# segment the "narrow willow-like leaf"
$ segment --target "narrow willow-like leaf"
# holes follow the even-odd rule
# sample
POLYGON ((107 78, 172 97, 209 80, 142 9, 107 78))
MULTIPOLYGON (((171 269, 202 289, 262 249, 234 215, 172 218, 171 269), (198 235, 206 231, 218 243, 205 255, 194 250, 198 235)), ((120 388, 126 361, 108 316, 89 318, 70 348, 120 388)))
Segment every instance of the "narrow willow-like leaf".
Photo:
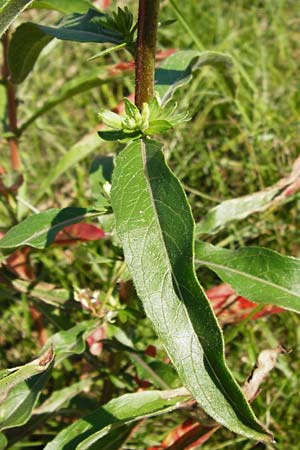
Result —
POLYGON ((254 439, 266 440, 270 438, 262 425, 258 422, 246 400, 226 365, 224 358, 224 346, 222 334, 205 293, 199 284, 194 272, 193 243, 194 223, 189 205, 180 183, 166 165, 162 151, 162 144, 155 141, 138 141, 128 145, 117 158, 113 177, 112 204, 115 214, 117 232, 123 245, 126 261, 140 298, 148 316, 152 322, 183 382, 206 412, 217 421, 233 431, 254 439))
POLYGON ((32 8, 45 9, 53 10, 58 11, 64 14, 79 13, 84 14, 90 7, 91 9, 92 5, 88 0, 71 0, 73 1, 67 0, 34 0, 31 6, 32 8))
POLYGON ((226 200, 210 210, 204 219, 196 225, 196 238, 204 234, 214 234, 227 226, 230 222, 244 219, 250 215, 255 213, 264 211, 271 207, 272 207, 285 201, 287 197, 295 191, 294 183, 296 183, 300 176, 300 160, 298 157, 294 163, 290 174, 283 178, 273 185, 261 191, 240 197, 228 200, 226 200))
POLYGON ((111 401, 88 416, 75 422, 71 425, 59 433, 45 448, 45 450, 62 450, 85 449, 90 448, 92 444, 98 443, 98 449, 103 448, 99 442, 100 439, 116 428, 125 423, 170 411, 176 408, 179 403, 189 399, 189 393, 183 388, 163 391, 147 391, 130 394, 126 394, 111 401))
POLYGON ((88 218, 95 217, 101 214, 100 212, 95 212, 85 208, 67 207, 69 208, 57 209, 51 209, 47 211, 35 214, 29 217, 19 224, 10 229, 0 241, 0 248, 13 248, 27 245, 36 248, 44 248, 53 242, 58 232, 67 226, 81 221, 88 218))
POLYGON ((52 367, 50 366, 46 371, 33 377, 26 381, 21 382, 11 389, 3 403, 1 404, 0 411, 0 430, 11 428, 23 425, 30 419, 34 407, 42 390, 48 381, 52 367))
POLYGON ((80 393, 89 389, 92 383, 92 380, 87 378, 82 380, 67 387, 58 391, 54 391, 48 399, 37 408, 33 412, 33 414, 50 414, 62 408, 66 408, 71 400, 80 393))
MULTIPOLYGON (((77 77, 65 83, 58 92, 48 97, 46 101, 41 106, 37 108, 33 115, 28 118, 20 127, 19 132, 22 133, 38 118, 66 100, 93 88, 109 83, 121 77, 120 75, 108 75, 109 68, 102 68, 101 70, 97 69, 92 71, 88 74, 83 76, 77 77)), ((122 77, 124 79, 124 73, 122 77)))
POLYGON ((39 282, 34 284, 30 281, 18 279, 12 280, 12 284, 17 291, 25 293, 30 297, 40 300, 45 303, 56 307, 63 308, 69 306, 69 300, 73 297, 69 290, 62 288, 58 288, 54 285, 43 282, 39 282))
POLYGON ((238 74, 233 60, 231 56, 227 54, 211 51, 200 52, 193 50, 183 50, 173 54, 164 60, 155 73, 155 90, 160 96, 162 104, 167 103, 172 97, 174 92, 180 87, 188 83, 192 78, 193 71, 204 66, 210 66, 218 70, 223 77, 232 95, 235 95, 238 83, 238 74))
POLYGON ((110 30, 102 25, 101 21, 105 16, 104 14, 92 8, 85 14, 74 14, 61 23, 56 27, 38 25, 43 32, 48 35, 63 40, 68 40, 78 42, 112 43, 117 45, 123 43, 123 38, 121 34, 116 31, 110 30))
POLYGON ((236 293, 254 302, 268 304, 273 304, 300 313, 300 259, 295 258, 282 255, 269 249, 254 247, 242 248, 238 250, 231 250, 219 248, 203 242, 196 242, 195 247, 196 258, 195 262, 197 266, 204 265, 208 267, 216 273, 225 282, 231 285, 236 293))
POLYGON ((0 39, 3 34, 17 17, 32 1, 33 0, 6 0, 2 6, 1 4, 0 11, 0 39))
MULTIPOLYGON (((23 425, 30 419, 33 410, 36 404, 41 391, 47 382, 51 373, 52 367, 52 363, 45 372, 34 376, 25 381, 20 382, 10 390, 0 408, 0 431, 6 429, 23 425)), ((48 340, 43 349, 43 352, 47 352, 53 346, 55 353, 54 367, 56 366, 66 358, 74 354, 80 354, 86 349, 86 339, 99 325, 99 320, 96 319, 83 322, 67 330, 56 333, 48 340)))
POLYGON ((11 369, 8 371, 13 372, 4 377, 0 379, 0 403, 2 403, 7 396, 11 389, 21 382, 30 378, 47 370, 53 360, 54 354, 51 346, 42 356, 22 366, 11 369))
POLYGON ((29 22, 20 25, 13 34, 9 45, 8 58, 9 67, 13 83, 17 84, 23 82, 33 68, 35 63, 36 62, 41 51, 53 38, 42 32, 38 26, 29 22))

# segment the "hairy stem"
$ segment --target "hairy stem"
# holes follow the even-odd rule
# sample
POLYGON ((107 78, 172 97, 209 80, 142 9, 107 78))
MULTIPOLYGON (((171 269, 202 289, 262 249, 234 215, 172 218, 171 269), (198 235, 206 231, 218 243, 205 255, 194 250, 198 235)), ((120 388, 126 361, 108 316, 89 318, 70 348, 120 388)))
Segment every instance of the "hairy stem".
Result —
POLYGON ((8 31, 2 36, 3 58, 2 73, 2 77, 6 87, 7 97, 7 106, 8 128, 9 132, 13 134, 8 139, 10 150, 10 155, 11 165, 12 169, 17 171, 20 170, 21 163, 20 159, 19 152, 18 140, 16 136, 17 128, 17 102, 15 94, 15 89, 13 84, 11 80, 10 73, 8 65, 8 46, 9 42, 8 31))
POLYGON ((153 98, 154 92, 154 75, 155 63, 156 43, 158 22, 159 6, 159 0, 139 0, 138 29, 136 60, 136 72, 135 95, 135 102, 140 111, 144 102, 148 102, 153 98))

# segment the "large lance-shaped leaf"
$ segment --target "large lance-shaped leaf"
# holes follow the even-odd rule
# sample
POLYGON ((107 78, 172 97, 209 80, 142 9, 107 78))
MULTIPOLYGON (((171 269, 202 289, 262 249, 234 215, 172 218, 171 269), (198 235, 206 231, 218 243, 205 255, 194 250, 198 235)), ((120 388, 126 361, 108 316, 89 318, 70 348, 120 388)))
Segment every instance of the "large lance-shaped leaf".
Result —
POLYGON ((112 203, 115 214, 117 231, 123 245, 126 261, 140 298, 148 316, 152 322, 183 382, 206 412, 217 421, 233 431, 254 439, 269 440, 267 432, 257 420, 241 391, 226 365, 224 358, 224 346, 222 334, 208 300, 199 284, 194 272, 193 245, 194 222, 188 202, 179 182, 166 165, 162 151, 162 145, 155 141, 141 141, 129 144, 118 157, 113 177, 112 203))
POLYGON ((111 401, 86 417, 75 422, 57 435, 45 448, 45 450, 74 450, 72 449, 82 450, 90 448, 94 443, 99 442, 97 448, 103 448, 100 443, 99 440, 112 431, 119 428, 122 424, 170 411, 176 408, 182 402, 189 399, 189 393, 183 388, 163 391, 147 391, 130 394, 126 394, 111 401))
POLYGON ((16 18, 33 0, 2 0, 0 4, 0 38, 7 29, 16 18))
POLYGON ((69 208, 57 209, 51 209, 47 211, 35 214, 29 217, 19 224, 10 229, 0 241, 0 248, 12 248, 27 245, 36 248, 44 248, 53 242, 58 232, 67 226, 89 218, 98 216, 102 213, 84 208, 68 207, 69 208))
POLYGON ((162 104, 167 103, 172 97, 176 89, 188 83, 192 78, 193 71, 204 66, 210 66, 218 70, 223 77, 232 95, 235 95, 238 83, 238 73, 235 66, 233 58, 227 54, 211 51, 200 52, 193 50, 187 50, 185 51, 179 51, 166 58, 155 72, 155 90, 160 96, 162 104))
POLYGON ((255 247, 242 248, 238 250, 231 250, 219 248, 203 242, 196 242, 195 248, 196 256, 195 262, 197 266, 204 265, 208 267, 216 273, 225 282, 230 284, 236 293, 254 302, 268 304, 273 304, 300 313, 300 259, 281 255, 278 253, 268 249, 255 247))
POLYGON ((36 61, 41 51, 53 38, 47 35, 35 24, 28 22, 20 25, 13 34, 9 45, 8 60, 11 76, 13 83, 21 83, 27 76, 33 68, 36 61))

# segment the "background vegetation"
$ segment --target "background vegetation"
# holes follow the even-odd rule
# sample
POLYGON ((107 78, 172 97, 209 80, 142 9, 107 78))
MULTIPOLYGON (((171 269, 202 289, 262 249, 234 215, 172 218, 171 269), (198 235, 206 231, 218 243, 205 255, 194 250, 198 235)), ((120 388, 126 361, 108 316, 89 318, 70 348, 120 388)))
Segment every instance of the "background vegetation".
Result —
MULTIPOLYGON (((196 72, 190 88, 178 92, 191 116, 191 121, 165 136, 168 160, 175 173, 184 184, 197 222, 212 207, 224 200, 261 190, 290 173, 294 161, 299 155, 300 140, 299 133, 300 81, 299 77, 300 35, 298 4, 294 0, 236 1, 209 0, 204 3, 195 1, 180 2, 180 11, 191 29, 185 30, 180 20, 159 31, 159 49, 199 48, 226 52, 235 57, 240 74, 240 85, 237 101, 227 96, 220 81, 209 68, 196 72)), ((135 356, 108 343, 114 337, 125 343, 132 342, 136 352, 148 352, 144 359, 151 363, 149 345, 157 347, 158 359, 165 360, 166 355, 148 323, 134 294, 123 297, 120 288, 130 288, 119 260, 119 251, 110 240, 109 231, 105 239, 68 246, 53 246, 44 251, 32 250, 29 256, 30 266, 38 279, 67 290, 72 300, 75 289, 100 290, 100 300, 107 302, 105 308, 116 313, 115 322, 106 329, 107 344, 99 356, 91 356, 88 352, 64 361, 59 369, 55 369, 44 394, 60 389, 87 375, 92 377, 93 383, 87 395, 78 395, 57 415, 51 416, 14 448, 41 448, 75 417, 124 392, 134 392, 144 379, 156 386, 143 372, 135 356)), ((56 165, 83 136, 92 132, 98 124, 97 113, 104 108, 112 109, 122 101, 123 96, 133 92, 133 75, 121 74, 118 79, 75 96, 42 116, 24 132, 19 142, 25 184, 19 192, 22 214, 28 213, 26 203, 41 211, 50 207, 87 206, 90 193, 88 178, 90 162, 98 155, 112 155, 116 146, 99 140, 96 149, 79 163, 70 167, 44 186, 43 182, 56 165)), ((260 350, 281 345, 290 351, 282 355, 254 404, 258 417, 269 426, 276 435, 277 449, 298 449, 300 434, 298 427, 300 352, 300 319, 295 313, 286 312, 228 326, 224 330, 229 365, 241 384, 251 371, 260 350)), ((43 339, 61 329, 66 329, 91 316, 73 301, 71 310, 51 307, 40 300, 7 288, 4 282, 1 294, 0 345, 1 369, 23 364, 39 353, 43 339), (37 318, 32 315, 32 306, 42 315, 37 318)), ((86 61, 100 49, 95 45, 56 41, 51 42, 37 62, 36 68, 18 90, 19 108, 19 122, 23 123, 44 101, 76 76, 88 74, 95 68, 108 74, 113 65, 124 60, 124 53, 114 54, 92 61, 86 61)), ((211 237, 209 242, 231 248, 246 245, 266 246, 282 253, 300 257, 300 196, 296 193, 280 205, 231 225, 229 229, 211 237)), ((193 415, 193 411, 184 411, 142 422, 123 449, 142 449, 159 444, 171 429, 193 415)), ((238 449, 267 448, 264 444, 255 444, 221 429, 202 448, 212 450, 224 448, 238 449)), ((60 14, 34 10, 23 14, 22 18, 31 17, 40 23, 54 23, 60 14)), ((10 167, 7 141, 3 138, 0 143, 1 165, 9 173, 10 167)), ((216 276, 202 269, 199 274, 206 290, 220 282, 216 276)), ((162 0, 161 19, 177 18, 169 2, 162 0)), ((0 225, 4 232, 7 223, 4 202, 0 207, 0 225)), ((2 281, 13 277, 8 268, 2 267, 2 281)), ((177 384, 171 368, 169 378, 172 386, 177 384)), ((100 223, 105 230, 110 230, 109 223, 100 223)), ((112 1, 110 8, 125 3, 112 1)))

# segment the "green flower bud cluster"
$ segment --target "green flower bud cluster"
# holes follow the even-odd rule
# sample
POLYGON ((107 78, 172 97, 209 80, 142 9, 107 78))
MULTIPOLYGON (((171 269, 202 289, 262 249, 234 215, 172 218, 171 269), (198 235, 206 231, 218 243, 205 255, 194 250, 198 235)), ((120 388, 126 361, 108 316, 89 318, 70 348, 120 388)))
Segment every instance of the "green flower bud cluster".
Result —
POLYGON ((99 114, 100 120, 107 126, 116 131, 100 131, 99 134, 102 139, 107 140, 118 140, 125 141, 129 139, 133 139, 150 136, 164 132, 169 130, 179 123, 188 120, 187 114, 179 114, 175 112, 176 106, 172 109, 161 107, 159 101, 156 97, 149 103, 144 103, 141 111, 129 100, 125 97, 124 101, 125 107, 125 115, 121 116, 113 112, 106 110, 99 114))

